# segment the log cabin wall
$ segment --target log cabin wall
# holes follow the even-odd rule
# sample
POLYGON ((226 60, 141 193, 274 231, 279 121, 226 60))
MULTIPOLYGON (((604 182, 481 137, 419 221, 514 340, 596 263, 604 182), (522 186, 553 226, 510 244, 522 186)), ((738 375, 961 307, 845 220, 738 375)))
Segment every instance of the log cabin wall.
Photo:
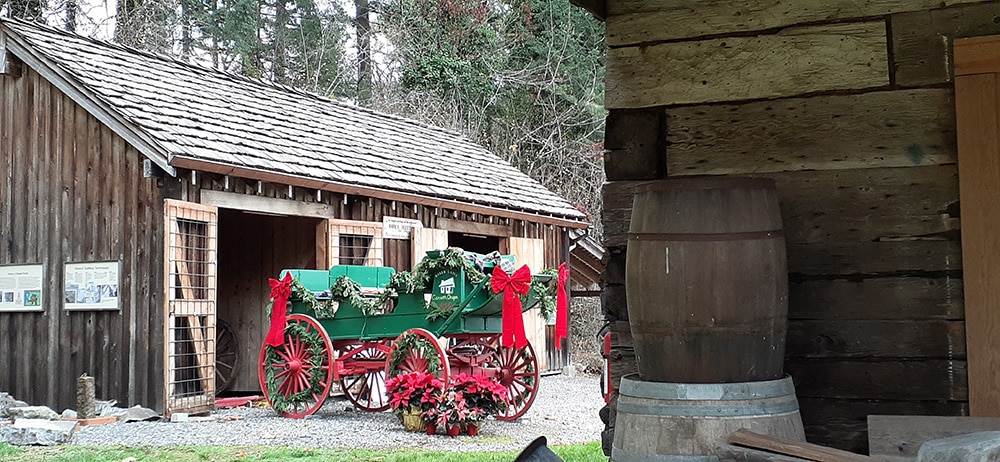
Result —
POLYGON ((156 406, 163 402, 162 377, 163 290, 158 282, 163 280, 162 199, 157 179, 143 179, 143 158, 136 150, 36 72, 7 55, 18 71, 0 77, 0 214, 0 265, 44 264, 43 312, 0 313, 0 389, 26 402, 56 409, 76 408, 76 378, 85 373, 95 378, 98 399, 115 399, 122 405, 156 406), (120 310, 98 311, 67 311, 63 310, 64 262, 118 261, 120 265, 120 310))
MULTIPOLYGON (((808 441, 867 453, 866 415, 873 414, 966 415, 968 410, 954 100, 950 52, 952 38, 1000 33, 1000 3, 980 1, 846 1, 806 0, 790 3, 777 0, 729 1, 607 0, 606 9, 608 55, 606 85, 606 170, 609 182, 604 187, 604 243, 609 255, 605 278, 604 316, 613 323, 612 375, 616 386, 622 375, 636 371, 625 301, 624 270, 633 186, 641 181, 692 175, 748 175, 775 179, 780 197, 787 245, 790 286, 786 370, 794 379, 808 441)), ((609 452, 614 423, 613 400, 604 444, 609 452)))
MULTIPOLYGON (((325 263, 317 261, 316 227, 323 220, 317 217, 279 216, 220 209, 219 244, 218 319, 232 331, 236 338, 238 365, 226 392, 255 392, 259 390, 257 360, 269 323, 265 308, 269 302, 270 287, 267 280, 286 268, 326 269, 325 263)), ((564 260, 564 229, 550 225, 409 203, 386 201, 374 198, 313 190, 241 178, 181 170, 176 178, 166 179, 166 193, 170 198, 199 203, 203 190, 218 191, 324 207, 329 218, 380 223, 387 216, 418 220, 427 228, 501 236, 525 237, 544 240, 544 264, 546 268, 555 268, 564 260)), ((384 265, 403 270, 412 269, 411 242, 403 239, 382 239, 384 265)), ((569 358, 553 358, 549 362, 565 361, 569 358)), ((542 346, 534 345, 541 355, 542 346)))

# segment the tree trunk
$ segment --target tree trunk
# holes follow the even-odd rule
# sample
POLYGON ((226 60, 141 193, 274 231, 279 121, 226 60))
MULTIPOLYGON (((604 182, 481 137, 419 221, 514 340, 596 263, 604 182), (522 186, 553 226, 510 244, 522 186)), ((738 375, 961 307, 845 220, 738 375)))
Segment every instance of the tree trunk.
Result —
POLYGON ((358 59, 358 70, 357 101, 360 106, 368 106, 372 97, 373 78, 371 48, 371 28, 369 15, 370 13, 369 0, 355 0, 356 14, 355 25, 357 33, 358 59))
POLYGON ((65 24, 65 28, 67 31, 74 32, 76 31, 77 25, 78 3, 77 0, 66 0, 65 24))

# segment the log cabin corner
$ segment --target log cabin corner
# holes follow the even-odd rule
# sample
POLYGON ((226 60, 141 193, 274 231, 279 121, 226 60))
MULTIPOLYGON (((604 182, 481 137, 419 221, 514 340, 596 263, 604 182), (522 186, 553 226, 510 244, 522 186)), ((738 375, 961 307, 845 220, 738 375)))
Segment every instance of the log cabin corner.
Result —
MULTIPOLYGON (((210 411, 215 396, 223 391, 258 392, 257 360, 267 327, 268 279, 284 268, 328 269, 335 264, 365 264, 410 270, 428 250, 454 246, 481 253, 496 251, 516 255, 535 272, 569 261, 572 247, 586 237, 587 215, 475 143, 455 133, 272 84, 186 64, 167 58, 21 21, 1 19, 0 36, 0 312, 0 389, 30 403, 61 409, 75 406, 75 378, 85 373, 95 378, 98 398, 155 408, 166 413, 210 411)), ((566 352, 544 352, 554 329, 536 315, 524 317, 542 369, 560 370, 568 359, 566 352)), ((571 286, 593 290, 595 276, 571 286)))
MULTIPOLYGON (((1000 214, 1000 170, 997 79, 1000 50, 1000 2, 975 0, 913 1, 742 0, 738 1, 572 0, 606 23, 607 60, 606 91, 607 120, 603 227, 608 260, 604 283, 606 320, 613 323, 612 383, 637 370, 626 311, 625 259, 634 186, 643 181, 698 175, 733 175, 769 178, 777 183, 787 246, 789 287, 786 370, 794 380, 808 441, 868 453, 867 415, 1000 416, 1000 308, 995 295, 1000 267, 1000 247, 995 236, 1000 214)), ((615 416, 615 400, 608 406, 604 447, 610 455, 615 416)))

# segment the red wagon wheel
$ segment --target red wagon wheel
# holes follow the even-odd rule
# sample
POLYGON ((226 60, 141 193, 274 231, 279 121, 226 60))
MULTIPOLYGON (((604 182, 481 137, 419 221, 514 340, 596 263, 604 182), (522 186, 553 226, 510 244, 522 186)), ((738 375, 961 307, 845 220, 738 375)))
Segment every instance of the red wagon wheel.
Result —
POLYGON ((411 372, 425 372, 436 375, 440 379, 447 384, 450 376, 450 368, 447 356, 435 336, 427 330, 420 328, 411 328, 398 336, 389 352, 389 359, 386 364, 386 375, 390 377, 411 372))
POLYGON ((262 392, 274 409, 286 417, 303 418, 316 412, 322 405, 329 392, 333 379, 333 348, 332 343, 324 328, 314 318, 300 314, 291 314, 287 319, 284 334, 284 343, 276 348, 264 343, 261 350, 259 361, 259 379, 262 392))
POLYGON ((348 400, 361 410, 372 412, 379 412, 388 409, 389 401, 385 386, 386 376, 385 365, 389 356, 390 345, 388 341, 371 341, 360 343, 352 342, 340 347, 341 355, 340 359, 344 364, 344 369, 349 371, 348 375, 342 376, 339 383, 348 400))
POLYGON ((494 415, 498 420, 511 421, 521 417, 530 407, 537 394, 537 389, 539 382, 539 376, 537 360, 533 349, 529 343, 524 348, 516 349, 497 345, 496 352, 496 365, 499 369, 497 380, 507 391, 510 402, 506 410, 501 414, 494 415))

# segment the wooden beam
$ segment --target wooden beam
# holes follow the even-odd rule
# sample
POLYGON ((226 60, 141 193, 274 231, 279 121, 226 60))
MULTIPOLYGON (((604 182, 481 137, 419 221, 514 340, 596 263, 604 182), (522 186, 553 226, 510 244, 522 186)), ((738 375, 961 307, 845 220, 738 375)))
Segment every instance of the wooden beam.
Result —
POLYGON ((899 12, 929 10, 967 3, 981 3, 989 0, 798 0, 791 6, 784 0, 745 0, 738 2, 722 0, 679 1, 675 0, 615 0, 607 4, 607 44, 612 47, 634 44, 693 38, 712 35, 743 34, 809 23, 840 21, 853 19, 877 17, 899 12))
POLYGON ((437 228, 453 232, 490 236, 508 237, 512 235, 513 231, 511 226, 504 225, 470 222, 440 217, 436 224, 437 228))
POLYGON ((279 199, 267 197, 202 189, 199 203, 221 208, 267 214, 321 218, 326 219, 335 216, 335 207, 326 204, 316 203, 310 203, 293 200, 279 199))
POLYGON ((970 412, 973 416, 1000 417, 1000 308, 1000 300, 996 296, 996 288, 1000 286, 1000 236, 996 233, 1000 226, 1000 155, 1000 61, 992 60, 993 53, 987 50, 990 39, 968 39, 956 42, 956 69, 975 70, 976 74, 962 73, 956 77, 956 110, 958 134, 960 193, 962 212, 962 247, 968 344, 970 412))
POLYGON ((1000 36, 994 36, 959 39, 954 42, 955 66, 955 76, 963 76, 981 74, 993 74, 1000 73, 1000 36))
POLYGON ((884 21, 791 28, 778 33, 746 37, 733 37, 685 42, 672 42, 647 46, 634 46, 609 49, 607 57, 605 106, 609 109, 633 108, 784 97, 824 91, 881 88, 889 86, 886 27, 884 21))
POLYGON ((570 228, 585 228, 589 226, 584 220, 582 212, 579 218, 549 215, 541 215, 530 212, 424 196, 416 194, 386 190, 360 185, 347 184, 292 175, 257 169, 236 166, 186 157, 177 156, 171 159, 171 164, 178 168, 184 168, 268 182, 353 195, 417 204, 427 207, 435 207, 504 217, 542 224, 548 224, 570 228))
POLYGON ((597 20, 604 21, 607 17, 607 13, 606 0, 570 0, 571 4, 578 6, 590 12, 597 20))
POLYGON ((865 462, 874 460, 867 456, 809 443, 757 433, 742 428, 731 434, 728 440, 730 444, 735 444, 803 458, 810 460, 822 462, 865 462))

